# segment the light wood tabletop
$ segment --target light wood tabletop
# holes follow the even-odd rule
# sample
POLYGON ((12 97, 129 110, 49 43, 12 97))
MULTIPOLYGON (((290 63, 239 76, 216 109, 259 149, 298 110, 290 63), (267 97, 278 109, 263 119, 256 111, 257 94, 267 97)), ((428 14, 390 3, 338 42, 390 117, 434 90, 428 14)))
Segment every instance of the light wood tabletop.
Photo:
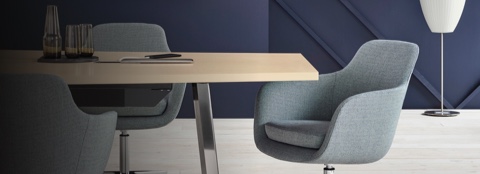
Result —
MULTIPOLYGON (((155 64, 111 63, 96 63, 92 62, 82 63, 40 63, 36 60, 42 56, 42 51, 10 50, 0 50, 0 72, 15 73, 41 73, 54 74, 60 76, 69 84, 138 84, 161 83, 205 83, 238 82, 287 81, 314 80, 318 80, 318 71, 299 53, 181 53, 183 58, 189 58, 193 59, 193 63, 181 64, 155 64)), ((118 60, 123 57, 142 57, 146 55, 159 54, 159 52, 95 52, 94 56, 98 56, 100 61, 111 61, 118 60)))

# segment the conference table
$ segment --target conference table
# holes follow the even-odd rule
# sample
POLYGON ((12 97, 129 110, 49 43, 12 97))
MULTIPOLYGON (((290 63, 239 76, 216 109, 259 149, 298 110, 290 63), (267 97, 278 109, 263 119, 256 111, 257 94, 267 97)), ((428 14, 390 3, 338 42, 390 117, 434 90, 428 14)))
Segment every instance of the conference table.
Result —
POLYGON ((259 82, 284 81, 307 81, 318 80, 318 71, 299 53, 219 53, 175 52, 183 56, 178 58, 188 58, 194 61, 190 63, 119 63, 118 60, 123 57, 142 57, 146 55, 161 54, 161 52, 95 52, 94 56, 99 57, 99 62, 69 63, 49 63, 37 62, 44 52, 35 50, 0 50, 0 73, 37 73, 52 74, 62 77, 69 85, 73 85, 132 84, 192 83, 193 98, 202 174, 219 174, 213 120, 213 113, 211 104, 209 83, 218 83, 259 82), (100 62, 117 62, 115 63, 98 63, 100 62))

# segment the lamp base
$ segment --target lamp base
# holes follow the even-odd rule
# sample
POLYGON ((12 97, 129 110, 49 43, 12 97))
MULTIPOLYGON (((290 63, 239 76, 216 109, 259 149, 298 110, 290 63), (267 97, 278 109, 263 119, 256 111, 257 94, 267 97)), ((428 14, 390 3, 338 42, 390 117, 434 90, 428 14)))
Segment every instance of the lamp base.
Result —
POLYGON ((425 115, 429 116, 444 117, 453 117, 459 115, 460 113, 456 111, 440 110, 428 110, 430 111, 426 111, 422 114, 425 115))

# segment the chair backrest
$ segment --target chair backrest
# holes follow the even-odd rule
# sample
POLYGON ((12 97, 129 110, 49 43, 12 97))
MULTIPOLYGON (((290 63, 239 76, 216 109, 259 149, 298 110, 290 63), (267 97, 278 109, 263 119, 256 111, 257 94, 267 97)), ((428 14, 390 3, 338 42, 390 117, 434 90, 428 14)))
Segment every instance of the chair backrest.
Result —
MULTIPOLYGON (((171 121, 177 116, 183 97, 186 85, 185 83, 174 83, 170 92, 158 90, 152 90, 148 88, 135 89, 125 88, 124 91, 125 98, 133 98, 137 101, 140 96, 142 100, 155 100, 159 99, 157 93, 167 93, 165 97, 158 102, 155 106, 130 106, 94 107, 96 106, 81 107, 82 110, 88 113, 99 113, 112 110, 116 111, 119 116, 157 116, 162 115, 158 122, 147 121, 150 124, 140 123, 138 117, 122 117, 117 125, 117 129, 121 130, 134 128, 137 129, 159 127, 165 125, 171 121), (174 114, 164 114, 173 111, 174 114), (152 95, 146 95, 147 92, 152 95)), ((107 23, 97 25, 93 27, 94 39, 94 47, 96 51, 114 51, 137 52, 170 52, 165 32, 161 26, 155 24, 139 23, 107 23)), ((97 89, 90 89, 89 93, 98 93, 97 89)))
POLYGON ((108 160, 115 129, 116 119, 116 114, 94 116, 83 113, 74 103, 67 85, 62 79, 56 76, 43 74, 0 74, 0 114, 1 118, 0 125, 1 143, 0 157, 1 161, 0 166, 5 173, 44 173, 52 174, 75 173, 102 173, 108 160))
MULTIPOLYGON (((138 23, 105 23, 93 26, 94 42, 94 47, 96 51, 114 51, 137 52, 170 52, 165 33, 162 27, 156 24, 138 23)), ((107 107, 101 106, 80 106, 82 110, 88 113, 101 113, 106 111, 113 110, 117 112, 119 116, 129 116, 133 115, 137 116, 144 115, 150 116, 159 115, 165 111, 166 100, 161 100, 157 97, 160 95, 165 95, 168 91, 152 90, 148 88, 137 89, 125 88, 122 93, 118 94, 107 94, 112 96, 106 100, 111 100, 111 98, 118 98, 118 95, 125 96, 126 98, 138 100, 139 96, 144 100, 160 101, 153 106, 111 106, 107 107)), ((88 89, 87 95, 95 95, 104 92, 100 89, 88 89)), ((78 92, 76 89, 72 89, 74 96, 79 96, 78 92)), ((130 100, 125 102, 135 102, 130 100)), ((91 100, 96 98, 88 98, 91 100)), ((174 88, 175 84, 171 87, 174 88)))
POLYGON ((93 27, 94 43, 94 47, 96 51, 110 51, 155 52, 170 52, 167 42, 165 32, 161 26, 155 24, 137 23, 107 23, 103 24, 100 24, 93 27))
POLYGON ((353 95, 370 91, 392 88, 404 84, 408 84, 418 56, 418 46, 415 44, 401 41, 391 40, 372 40, 362 45, 357 52, 349 64, 345 68, 340 71, 336 72, 336 79, 334 87, 334 101, 333 106, 337 106, 347 98, 353 95))

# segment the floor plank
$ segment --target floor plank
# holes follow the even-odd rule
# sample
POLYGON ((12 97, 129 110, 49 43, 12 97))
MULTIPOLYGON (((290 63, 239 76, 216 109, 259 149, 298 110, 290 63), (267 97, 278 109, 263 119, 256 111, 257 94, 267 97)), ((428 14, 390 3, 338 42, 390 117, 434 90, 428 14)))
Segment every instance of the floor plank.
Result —
MULTIPOLYGON (((424 110, 403 110, 392 147, 388 154, 381 160, 375 163, 360 165, 335 165, 337 174, 446 174, 457 173, 461 174, 480 173, 480 110, 460 110, 461 114, 456 117, 432 117, 420 115, 424 110)), ((171 174, 201 174, 195 123, 195 119, 176 119, 170 124, 162 128, 148 130, 130 131, 130 146, 131 170, 166 170, 171 174)), ((311 174, 318 174, 322 172, 323 165, 291 163, 277 160, 265 155, 257 150, 253 141, 253 119, 214 119, 215 133, 216 137, 220 174, 290 174, 294 173, 311 174)), ((108 164, 107 163, 106 171, 119 170, 118 136, 116 136, 108 164)))

